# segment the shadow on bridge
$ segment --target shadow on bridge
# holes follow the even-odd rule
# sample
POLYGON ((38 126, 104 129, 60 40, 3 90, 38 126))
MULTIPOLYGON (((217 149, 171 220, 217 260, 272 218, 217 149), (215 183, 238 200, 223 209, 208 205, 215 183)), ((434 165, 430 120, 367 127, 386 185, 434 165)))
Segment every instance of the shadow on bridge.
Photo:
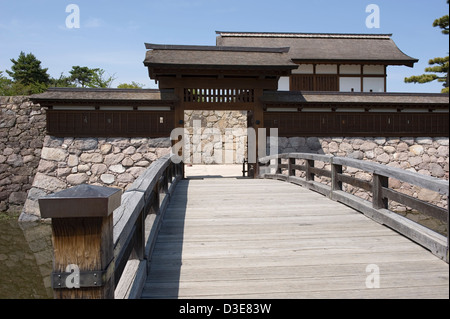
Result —
POLYGON ((170 207, 171 215, 166 215, 162 224, 160 232, 150 261, 148 282, 154 289, 153 291, 154 295, 148 298, 161 298, 165 299, 178 298, 180 281, 180 275, 182 263, 182 258, 184 238, 185 220, 188 200, 189 178, 179 182, 177 186, 177 190, 171 199, 170 207))

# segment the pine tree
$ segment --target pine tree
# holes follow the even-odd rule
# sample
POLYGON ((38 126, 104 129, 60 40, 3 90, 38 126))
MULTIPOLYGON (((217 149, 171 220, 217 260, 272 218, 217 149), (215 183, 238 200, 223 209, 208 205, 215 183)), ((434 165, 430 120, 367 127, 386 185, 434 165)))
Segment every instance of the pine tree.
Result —
MULTIPOLYGON (((424 70, 430 74, 424 74, 417 76, 412 76, 404 79, 406 83, 428 83, 436 80, 443 83, 444 89, 442 89, 442 93, 449 93, 449 56, 447 56, 442 58, 440 57, 429 60, 429 67, 424 70)), ((449 15, 447 15, 435 20, 433 23, 433 27, 437 27, 441 28, 444 35, 449 35, 449 15)), ((449 4, 449 0, 447 0, 447 4, 449 4)))
POLYGON ((17 60, 11 59, 12 64, 11 71, 5 70, 8 74, 16 83, 20 83, 25 86, 33 85, 37 84, 39 86, 46 85, 50 84, 50 77, 47 72, 48 69, 41 68, 41 63, 32 53, 26 54, 23 52, 21 52, 17 60))

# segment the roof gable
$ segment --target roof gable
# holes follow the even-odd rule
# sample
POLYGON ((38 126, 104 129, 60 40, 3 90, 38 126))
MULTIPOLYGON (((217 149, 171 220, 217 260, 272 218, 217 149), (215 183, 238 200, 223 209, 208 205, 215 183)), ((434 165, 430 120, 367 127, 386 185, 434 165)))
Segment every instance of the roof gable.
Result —
POLYGON ((392 39, 390 34, 332 34, 310 33, 277 33, 225 32, 217 31, 217 46, 248 46, 257 47, 261 46, 268 47, 290 47, 288 55, 294 62, 331 61, 377 63, 392 65, 404 65, 412 67, 418 60, 403 53, 396 45, 392 39))

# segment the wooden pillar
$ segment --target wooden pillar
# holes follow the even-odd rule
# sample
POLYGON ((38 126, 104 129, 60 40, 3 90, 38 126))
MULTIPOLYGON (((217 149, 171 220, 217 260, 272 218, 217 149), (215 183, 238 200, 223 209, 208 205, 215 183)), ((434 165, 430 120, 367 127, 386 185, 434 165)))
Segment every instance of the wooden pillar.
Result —
POLYGON ((332 191, 338 191, 342 190, 342 183, 339 179, 339 174, 342 174, 343 170, 341 165, 336 164, 332 163, 331 166, 331 177, 332 181, 331 183, 332 191))
POLYGON ((383 197, 382 190, 383 187, 388 187, 388 177, 380 175, 374 173, 373 176, 373 207, 376 209, 388 208, 388 199, 383 197))
MULTIPOLYGON (((185 126, 184 119, 185 110, 184 99, 184 88, 180 87, 178 87, 174 89, 175 93, 179 98, 179 103, 175 104, 174 128, 183 128, 183 130, 185 126)), ((180 164, 182 167, 182 179, 184 179, 185 177, 184 157, 183 160, 180 164)), ((184 147, 179 150, 179 156, 186 156, 186 154, 183 154, 184 148, 184 147)), ((179 142, 179 140, 175 140, 177 141, 172 141, 172 146, 179 142)))
POLYGON ((295 177, 296 173, 295 164, 296 166, 296 160, 297 159, 288 157, 288 175, 291 176, 295 177))
POLYGON ((446 259, 447 263, 449 262, 449 258, 450 238, 450 202, 450 198, 448 195, 447 197, 447 248, 446 259))
MULTIPOLYGON (((256 88, 254 93, 255 97, 253 112, 253 127, 256 133, 256 151, 257 159, 254 165, 253 174, 253 178, 257 178, 260 174, 259 173, 259 162, 258 158, 260 157, 259 151, 260 149, 258 145, 260 143, 259 134, 259 129, 264 127, 264 111, 263 104, 259 98, 262 97, 264 89, 260 88, 256 88)), ((264 145, 263 149, 265 149, 266 141, 264 141, 264 145)), ((249 175, 250 177, 250 172, 249 175)))
POLYGON ((314 168, 314 160, 306 160, 306 181, 314 181, 314 177, 315 175, 311 168, 314 168))
POLYGON ((113 299, 115 287, 114 276, 113 211, 120 206, 122 193, 120 189, 86 185, 82 185, 39 199, 39 204, 42 218, 52 218, 53 260, 52 287, 55 299, 113 299))

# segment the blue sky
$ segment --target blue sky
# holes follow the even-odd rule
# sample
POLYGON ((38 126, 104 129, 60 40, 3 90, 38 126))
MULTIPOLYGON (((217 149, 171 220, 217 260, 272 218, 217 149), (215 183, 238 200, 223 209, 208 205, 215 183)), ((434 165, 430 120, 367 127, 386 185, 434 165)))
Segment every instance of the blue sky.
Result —
POLYGON ((154 1, 131 0, 127 1, 107 0, 0 0, 0 72, 11 68, 11 58, 17 58, 20 52, 33 53, 42 63, 52 77, 58 77, 63 72, 67 75, 72 66, 77 65, 104 69, 107 73, 116 77, 113 86, 134 81, 144 84, 148 88, 156 87, 143 64, 145 53, 144 43, 215 45, 216 37, 215 31, 292 32, 355 33, 392 33, 394 41, 403 52, 420 60, 414 67, 394 66, 388 68, 388 92, 440 92, 442 86, 438 83, 417 85, 403 83, 404 77, 421 74, 431 58, 448 55, 449 38, 432 26, 433 20, 448 13, 448 6, 445 0, 342 0, 338 1, 326 0, 279 0, 275 1, 257 0, 176 0, 154 1), (380 28, 366 28, 366 8, 371 3, 380 7, 380 28), (68 4, 77 4, 80 10, 80 28, 66 28, 66 18, 70 15, 65 11, 68 4))

